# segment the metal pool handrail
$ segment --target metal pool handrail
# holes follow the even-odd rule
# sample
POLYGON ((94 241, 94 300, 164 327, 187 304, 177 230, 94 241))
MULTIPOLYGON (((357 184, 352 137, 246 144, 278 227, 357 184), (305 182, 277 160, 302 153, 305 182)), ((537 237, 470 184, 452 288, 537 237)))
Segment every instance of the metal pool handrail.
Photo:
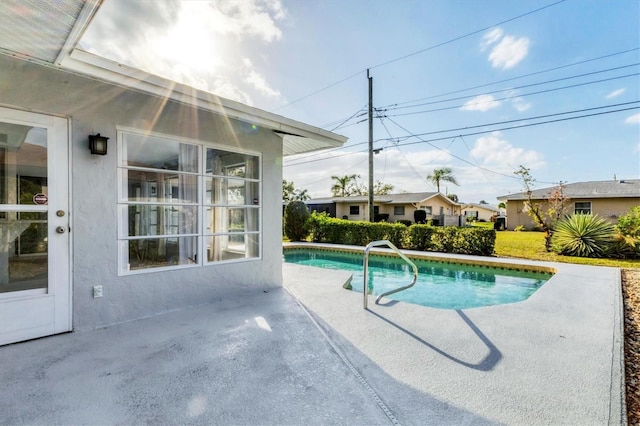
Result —
POLYGON ((380 240, 378 241, 374 241, 368 244, 365 249, 363 262, 364 274, 363 290, 364 304, 364 309, 367 309, 368 305, 367 282, 368 284, 368 267, 369 253, 371 248, 379 246, 386 246, 390 248, 413 268, 413 278, 410 284, 381 294, 377 297, 375 303, 378 304, 381 298, 388 295, 410 288, 416 283, 418 275, 418 267, 394 245, 389 240, 380 240))

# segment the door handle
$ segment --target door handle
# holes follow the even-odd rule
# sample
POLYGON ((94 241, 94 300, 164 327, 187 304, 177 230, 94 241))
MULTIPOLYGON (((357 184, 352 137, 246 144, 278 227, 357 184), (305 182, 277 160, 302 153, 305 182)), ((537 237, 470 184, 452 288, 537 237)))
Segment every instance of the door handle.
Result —
POLYGON ((56 228, 56 232, 60 234, 66 233, 65 232, 65 228, 63 226, 59 226, 56 228))

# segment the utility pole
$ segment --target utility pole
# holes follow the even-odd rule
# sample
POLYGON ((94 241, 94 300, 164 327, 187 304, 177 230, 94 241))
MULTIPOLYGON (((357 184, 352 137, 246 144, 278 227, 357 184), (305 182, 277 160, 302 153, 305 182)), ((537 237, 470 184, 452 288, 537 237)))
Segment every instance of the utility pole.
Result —
POLYGON ((368 152, 369 167, 368 180, 368 194, 369 216, 369 221, 374 223, 374 181, 373 158, 373 85, 373 79, 369 74, 369 69, 367 69, 368 86, 369 96, 368 118, 369 130, 369 136, 368 143, 369 147, 368 152))

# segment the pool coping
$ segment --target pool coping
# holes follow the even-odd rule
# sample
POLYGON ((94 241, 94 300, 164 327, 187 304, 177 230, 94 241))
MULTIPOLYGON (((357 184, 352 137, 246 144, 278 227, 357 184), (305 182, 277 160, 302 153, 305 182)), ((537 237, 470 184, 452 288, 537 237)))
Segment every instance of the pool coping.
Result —
MULTIPOLYGON (((317 268, 288 264, 283 265, 284 285, 330 332, 354 358, 364 358, 362 369, 371 363, 396 380, 462 409, 499 423, 519 423, 531 421, 530 414, 543 423, 622 424, 626 422, 624 375, 622 300, 619 269, 560 263, 403 250, 409 257, 455 263, 481 263, 488 266, 554 272, 553 277, 527 300, 510 304, 450 311, 398 302, 381 306, 370 303, 367 311, 362 309, 362 294, 348 295, 341 287, 352 274, 331 274, 317 268), (447 354, 482 359, 488 347, 476 348, 480 335, 493 340, 500 359, 485 372, 448 358, 447 354), (467 382, 484 384, 502 390, 491 397, 478 396, 478 389, 465 390, 467 382), (385 345, 370 342, 372 333, 381 341, 397 347, 400 353, 393 355, 385 345), (416 359, 429 359, 428 373, 414 364, 416 359), (393 363, 400 358, 415 370, 409 373, 393 363), (460 383, 460 387, 454 390, 443 389, 442 382, 460 383), (358 319, 356 324, 346 325, 352 317, 358 319), (529 377, 530 382, 523 382, 522 375, 529 377), (469 329, 479 332, 470 336, 469 329)), ((309 243, 284 243, 283 248, 316 248, 335 251, 364 252, 364 247, 309 243)), ((376 254, 391 254, 389 249, 375 249, 376 254)))

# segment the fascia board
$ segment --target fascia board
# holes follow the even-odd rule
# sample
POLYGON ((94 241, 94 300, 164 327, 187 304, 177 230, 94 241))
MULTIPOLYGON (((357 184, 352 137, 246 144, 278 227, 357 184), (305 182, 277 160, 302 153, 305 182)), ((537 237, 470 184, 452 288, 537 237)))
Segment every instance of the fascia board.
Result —
MULTIPOLYGON (((226 116, 268 128, 283 133, 311 139, 318 142, 326 148, 339 147, 347 141, 346 137, 237 102, 219 97, 190 87, 107 59, 76 48, 68 55, 62 58, 60 66, 71 71, 87 75, 127 88, 159 96, 226 116)), ((320 146, 314 149, 324 149, 320 146)))
POLYGON ((73 26, 63 46, 54 62, 55 65, 60 66, 64 59, 67 58, 76 47, 85 31, 93 19, 96 13, 104 0, 84 0, 84 5, 73 26))

